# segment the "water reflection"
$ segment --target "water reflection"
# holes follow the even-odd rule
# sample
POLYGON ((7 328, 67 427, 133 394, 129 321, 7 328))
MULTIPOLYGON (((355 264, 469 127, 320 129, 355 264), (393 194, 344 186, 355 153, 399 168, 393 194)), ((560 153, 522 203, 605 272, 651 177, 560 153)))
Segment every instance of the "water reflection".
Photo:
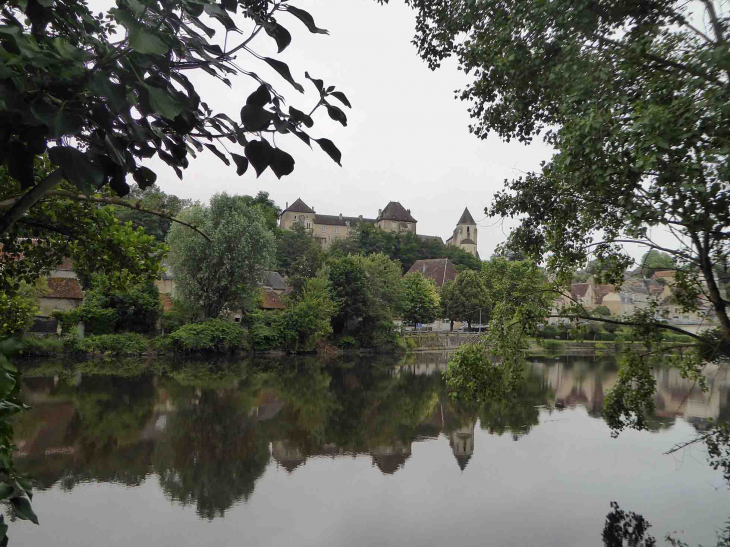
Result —
MULTIPOLYGON (((414 458, 414 443, 427 443, 446 437, 455 464, 464 472, 475 453, 475 430, 519 440, 550 415, 575 405, 585 407, 591 416, 600 419, 604 396, 616 380, 616 361, 607 358, 535 361, 530 365, 524 390, 515 401, 473 406, 455 403, 447 395, 439 373, 446 367, 446 353, 412 355, 397 363, 362 361, 320 363, 310 360, 275 363, 246 362, 173 366, 129 362, 110 364, 108 370, 87 364, 66 367, 53 364, 26 368, 23 393, 34 409, 17 421, 18 466, 37 479, 41 490, 57 486, 68 492, 81 483, 94 482, 137 486, 154 476, 169 502, 194 507, 199 517, 210 520, 221 517, 235 504, 251 499, 259 479, 271 464, 293 474, 313 458, 368 457, 383 475, 394 475, 414 458)), ((657 413, 650 426, 656 430, 668 427, 680 415, 702 429, 709 419, 724 419, 728 412, 728 378, 725 371, 708 370, 709 393, 703 393, 674 371, 658 370, 657 377, 657 413)))

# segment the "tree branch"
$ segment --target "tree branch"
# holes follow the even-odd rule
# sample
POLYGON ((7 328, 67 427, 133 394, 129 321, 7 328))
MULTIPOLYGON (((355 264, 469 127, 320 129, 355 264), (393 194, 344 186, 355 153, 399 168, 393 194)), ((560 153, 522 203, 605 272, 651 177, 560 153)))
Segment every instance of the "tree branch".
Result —
MULTIPOLYGON (((141 207, 138 202, 132 203, 118 198, 114 198, 87 196, 66 191, 58 190, 60 191, 49 191, 43 197, 59 197, 84 202, 88 202, 120 206, 139 211, 143 213, 153 215, 186 226, 202 236, 208 241, 212 240, 195 226, 175 218, 165 213, 158 211, 141 207)), ((7 200, 0 202, 0 209, 15 204, 6 216, 12 211, 23 198, 12 198, 7 200)))
MULTIPOLYGON (((34 205, 62 181, 63 175, 61 169, 56 169, 24 195, 10 203, 11 207, 0 219, 0 234, 4 234, 10 230, 21 217, 34 205)), ((1 202, 0 207, 6 203, 7 202, 1 202)))

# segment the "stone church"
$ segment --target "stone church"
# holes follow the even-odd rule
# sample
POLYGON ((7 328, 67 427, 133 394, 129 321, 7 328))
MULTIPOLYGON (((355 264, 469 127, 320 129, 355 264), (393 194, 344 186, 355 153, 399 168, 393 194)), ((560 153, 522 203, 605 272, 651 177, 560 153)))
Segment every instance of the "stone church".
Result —
MULTIPOLYGON (((418 234, 416 229, 417 221, 412 215, 410 209, 406 209, 400 202, 391 201, 383 209, 379 209, 377 217, 371 218, 360 216, 327 215, 317 213, 300 198, 291 204, 287 203, 280 217, 280 229, 290 229, 297 223, 303 226, 322 246, 326 251, 332 243, 338 239, 346 238, 355 227, 361 223, 373 224, 386 231, 402 233, 410 232, 422 239, 436 239, 443 242, 442 237, 418 234)), ((478 257, 477 244, 477 225, 466 207, 451 236, 446 240, 446 244, 457 246, 478 257)))

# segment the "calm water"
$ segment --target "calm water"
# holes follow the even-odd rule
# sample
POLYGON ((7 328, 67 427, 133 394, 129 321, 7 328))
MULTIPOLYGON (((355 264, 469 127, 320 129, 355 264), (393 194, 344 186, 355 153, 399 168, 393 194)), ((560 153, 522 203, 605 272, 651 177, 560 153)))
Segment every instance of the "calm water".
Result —
POLYGON ((447 396, 439 372, 446 364, 445 354, 421 354, 397 363, 366 361, 323 365, 312 361, 273 363, 229 363, 224 366, 149 364, 145 373, 133 362, 69 366, 49 364, 25 367, 24 394, 33 408, 17 425, 18 465, 40 483, 33 503, 42 525, 17 522, 10 527, 11 545, 44 546, 417 546, 601 546, 600 534, 611 501, 647 517, 657 538, 678 529, 691 544, 714 545, 715 531, 730 515, 730 493, 719 472, 711 470, 700 447, 670 457, 661 454, 706 426, 708 419, 726 419, 730 376, 713 370, 708 394, 702 394, 672 372, 658 372, 657 414, 650 432, 627 432, 614 440, 601 416, 602 399, 617 375, 612 359, 564 359, 533 363, 527 388, 518 403, 469 408, 454 404, 447 396))

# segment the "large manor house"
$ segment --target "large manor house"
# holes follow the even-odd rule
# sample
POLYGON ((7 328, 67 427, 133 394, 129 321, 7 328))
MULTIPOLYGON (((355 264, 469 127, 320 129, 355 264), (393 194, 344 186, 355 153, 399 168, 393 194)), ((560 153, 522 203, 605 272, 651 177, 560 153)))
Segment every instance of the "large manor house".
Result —
MULTIPOLYGON (((388 232, 404 233, 409 232, 422 239, 434 239, 443 242, 441 236, 434 236, 418 234, 416 229, 417 221, 411 214, 411 210, 403 207, 400 202, 391 201, 384 208, 379 210, 376 218, 366 218, 361 215, 356 217, 319 214, 299 198, 289 206, 288 202, 280 218, 280 229, 290 229, 297 223, 309 230, 313 237, 326 249, 336 240, 344 238, 361 223, 373 224, 388 232)), ((445 244, 459 247, 475 256, 479 257, 477 249, 477 226, 469 210, 465 208, 451 236, 446 240, 445 244)))

